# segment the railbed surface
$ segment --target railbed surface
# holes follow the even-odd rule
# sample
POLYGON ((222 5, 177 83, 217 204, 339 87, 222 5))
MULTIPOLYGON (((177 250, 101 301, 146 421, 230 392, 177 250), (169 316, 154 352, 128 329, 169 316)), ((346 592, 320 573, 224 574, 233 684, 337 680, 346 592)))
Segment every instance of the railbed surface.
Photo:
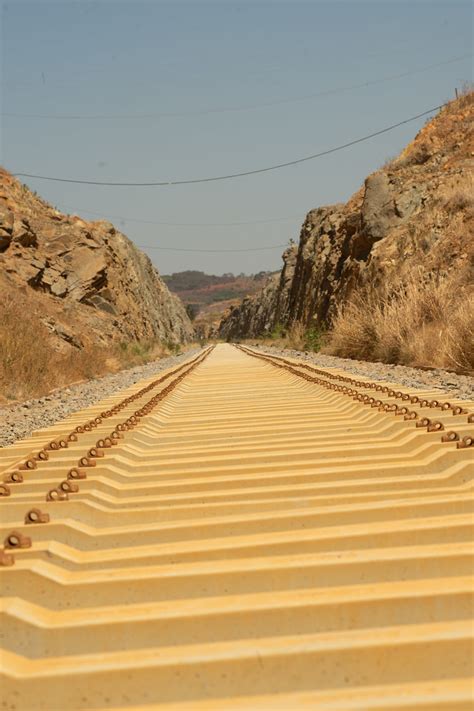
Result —
POLYGON ((70 417, 0 451, 2 540, 6 542, 0 561, 2 708, 13 711, 120 710, 322 709, 466 711, 473 708, 473 535, 474 403, 441 397, 438 391, 396 388, 392 383, 350 380, 347 372, 316 367, 223 343, 70 417))

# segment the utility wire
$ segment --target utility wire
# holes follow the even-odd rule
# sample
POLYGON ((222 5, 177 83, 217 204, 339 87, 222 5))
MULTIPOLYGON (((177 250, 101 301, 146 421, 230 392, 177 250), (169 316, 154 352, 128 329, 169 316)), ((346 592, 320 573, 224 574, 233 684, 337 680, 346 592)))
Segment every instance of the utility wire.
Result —
POLYGON ((285 248, 289 246, 288 244, 282 244, 263 247, 232 249, 204 249, 182 248, 177 248, 137 244, 135 245, 143 249, 151 249, 167 251, 188 252, 217 253, 253 252, 285 248))
POLYGON ((331 154, 361 143, 388 132, 396 128, 428 115, 443 108, 444 104, 430 109, 362 137, 302 158, 258 169, 227 174, 218 176, 176 180, 167 180, 147 182, 116 182, 62 178, 20 172, 12 173, 18 177, 24 177, 66 183, 120 187, 139 187, 170 186, 214 182, 238 178, 272 171, 299 164, 331 154))
POLYGON ((133 119, 144 120, 151 119, 201 116, 213 114, 236 112, 242 112, 281 105, 303 102, 309 100, 330 96, 356 89, 359 89, 411 76, 454 63, 460 62, 472 57, 472 53, 460 56, 412 70, 348 86, 325 90, 317 93, 287 99, 283 99, 239 107, 216 107, 218 108, 183 112, 166 112, 139 114, 94 114, 90 115, 82 114, 31 114, 3 112, 0 115, 7 117, 34 119, 80 120, 128 120, 133 119))
MULTIPOLYGON (((246 226, 258 224, 266 224, 270 223, 292 221, 300 218, 300 215, 251 221, 243 221, 216 223, 189 223, 171 222, 147 220, 108 214, 108 217, 104 217, 102 213, 95 212, 90 210, 80 208, 76 214, 83 213, 101 217, 104 219, 111 219, 137 223, 162 226, 185 227, 209 227, 246 226)), ((78 210, 72 206, 64 205, 68 209, 78 210)))
MULTIPOLYGON (((171 223, 152 221, 109 215, 109 218, 155 225, 186 226, 192 227, 209 226, 230 226, 259 224, 292 220, 301 218, 300 215, 290 218, 278 218, 253 222, 215 223, 171 223)), ((251 252, 262 251, 285 248, 288 244, 281 244, 262 247, 233 249, 207 249, 181 248, 162 246, 136 244, 136 246, 145 249, 181 252, 225 253, 242 252, 251 252)), ((103 214, 86 210, 81 210, 82 213, 97 215, 101 216, 103 214)))

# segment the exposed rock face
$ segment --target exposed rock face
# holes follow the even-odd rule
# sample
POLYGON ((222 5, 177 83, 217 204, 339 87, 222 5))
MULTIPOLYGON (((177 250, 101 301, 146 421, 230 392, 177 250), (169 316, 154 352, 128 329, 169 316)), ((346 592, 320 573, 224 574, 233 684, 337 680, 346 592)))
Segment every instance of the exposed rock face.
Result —
POLYGON ((384 282, 394 283, 415 266, 427 273, 445 273, 456 269, 466 280, 472 279, 474 255, 474 212, 472 159, 474 155, 473 125, 474 113, 474 93, 449 104, 425 126, 398 158, 367 178, 364 185, 347 203, 322 207, 309 212, 302 227, 298 249, 283 255, 284 264, 281 274, 270 281, 262 291, 232 310, 221 323, 220 334, 225 338, 252 337, 271 331, 277 323, 287 327, 296 321, 308 326, 325 326, 329 324, 339 304, 343 303, 357 285, 370 284, 376 288, 384 282))
POLYGON ((63 215, 34 194, 5 171, 0 169, 0 286, 12 293, 16 289, 35 291, 48 329, 62 340, 79 348, 84 339, 103 344, 114 341, 153 339, 177 342, 191 341, 193 329, 180 299, 170 293, 148 257, 136 248, 130 240, 107 222, 87 222, 76 216, 63 215))
POLYGON ((289 247, 283 255, 284 264, 281 273, 271 274, 261 291, 254 295, 246 297, 239 306, 232 308, 221 324, 219 334, 223 338, 238 336, 244 334, 254 335, 270 331, 275 324, 288 318, 288 305, 289 291, 293 281, 297 250, 296 244, 289 247))

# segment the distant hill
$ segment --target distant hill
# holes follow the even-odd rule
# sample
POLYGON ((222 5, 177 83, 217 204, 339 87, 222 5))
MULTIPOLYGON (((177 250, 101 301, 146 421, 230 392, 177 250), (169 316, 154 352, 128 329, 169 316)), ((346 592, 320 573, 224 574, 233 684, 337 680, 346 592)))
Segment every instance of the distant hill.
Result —
POLYGON ((236 277, 231 273, 226 273, 221 276, 211 275, 205 273, 201 271, 193 270, 174 273, 163 277, 169 288, 176 293, 183 291, 204 289, 209 286, 219 285, 235 281, 236 277))
POLYGON ((228 309, 241 301, 245 296, 252 295, 259 291, 272 273, 263 271, 253 275, 227 273, 220 276, 207 274, 203 272, 194 270, 184 271, 162 276, 168 288, 182 300, 190 317, 194 320, 196 331, 202 335, 208 336, 212 329, 219 324, 221 318, 228 309))

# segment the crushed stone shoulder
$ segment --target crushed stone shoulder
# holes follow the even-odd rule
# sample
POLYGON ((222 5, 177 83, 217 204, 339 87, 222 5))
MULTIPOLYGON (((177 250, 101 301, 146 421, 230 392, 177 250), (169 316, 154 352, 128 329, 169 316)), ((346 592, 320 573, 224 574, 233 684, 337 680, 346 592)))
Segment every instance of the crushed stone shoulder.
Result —
POLYGON ((29 436, 36 430, 43 428, 58 422, 73 413, 89 406, 119 391, 127 388, 139 381, 180 363, 200 351, 199 347, 178 355, 168 357, 98 378, 82 383, 73 384, 37 399, 31 399, 24 402, 0 408, 0 447, 4 447, 29 436))
POLYGON ((451 394, 455 398, 470 400, 474 399, 474 377, 458 374, 441 369, 431 369, 427 370, 406 366, 346 359, 329 355, 263 345, 252 346, 267 353, 297 358, 306 361, 322 368, 337 368, 358 375, 378 380, 384 380, 415 388, 435 388, 451 394))

